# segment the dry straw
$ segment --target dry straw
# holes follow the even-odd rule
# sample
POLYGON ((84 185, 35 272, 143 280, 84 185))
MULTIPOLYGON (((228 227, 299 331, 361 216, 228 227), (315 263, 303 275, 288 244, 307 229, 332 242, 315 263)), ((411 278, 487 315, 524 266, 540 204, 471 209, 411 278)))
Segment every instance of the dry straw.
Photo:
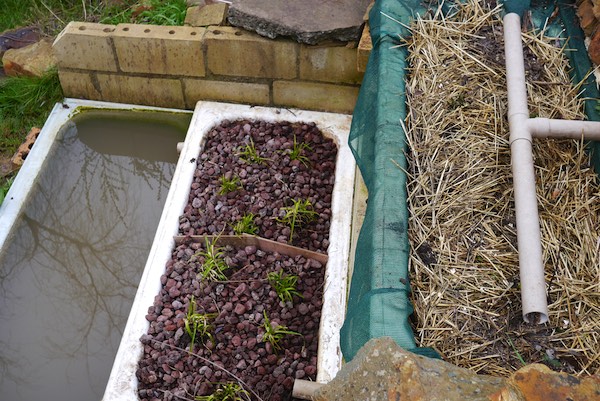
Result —
MULTIPOLYGON (((597 374, 600 364, 600 193, 581 142, 569 140, 534 140, 537 185, 550 313, 550 323, 532 326, 522 323, 519 287, 519 276, 508 138, 507 103, 502 31, 499 9, 485 9, 481 2, 473 1, 466 4, 457 14, 447 18, 426 16, 416 20, 411 27, 413 36, 408 43, 410 68, 407 85, 409 113, 406 124, 409 147, 409 193, 411 256, 411 283, 416 314, 415 331, 420 346, 437 348, 447 361, 479 372, 506 376, 526 363, 544 363, 555 369, 578 374, 597 374)), ((582 104, 570 82, 567 63, 556 40, 537 34, 524 34, 530 112, 533 116, 583 120, 582 104)))

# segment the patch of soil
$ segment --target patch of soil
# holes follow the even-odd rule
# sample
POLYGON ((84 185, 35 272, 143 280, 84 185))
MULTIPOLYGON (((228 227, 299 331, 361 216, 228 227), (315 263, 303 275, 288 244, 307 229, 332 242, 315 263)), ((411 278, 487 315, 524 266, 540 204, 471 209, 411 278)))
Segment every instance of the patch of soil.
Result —
POLYGON ((141 338, 145 350, 136 373, 139 382, 138 393, 141 400, 188 400, 212 394, 225 383, 239 383, 252 400, 290 400, 294 378, 316 380, 318 334, 323 294, 324 267, 320 262, 300 256, 292 257, 264 251, 250 245, 243 248, 223 247, 224 259, 229 267, 225 272, 228 281, 204 281, 199 276, 205 260, 201 254, 206 247, 204 243, 190 239, 190 235, 217 234, 232 234, 234 224, 248 213, 253 213, 258 230, 257 235, 288 244, 291 229, 278 220, 294 199, 309 200, 317 215, 314 221, 296 227, 291 244, 325 254, 328 244, 335 161, 337 149, 332 140, 325 138, 314 124, 300 124, 241 121, 233 122, 225 121, 208 133, 204 150, 196 161, 197 165, 188 202, 180 219, 180 234, 189 237, 176 247, 161 279, 162 287, 146 317, 150 324, 149 332, 141 338), (210 334, 197 339, 193 353, 189 352, 191 338, 185 328, 185 321, 193 299, 196 313, 209 315, 210 334), (282 302, 266 277, 269 272, 298 276, 297 292, 292 301, 282 302), (266 315, 273 328, 281 327, 299 334, 285 334, 278 347, 264 340, 266 315), (239 155, 244 146, 253 145, 266 163, 247 162, 239 155), (238 176, 240 188, 225 194, 220 193, 222 176, 229 180, 238 176), (292 160, 293 142, 308 144, 300 159, 292 160))

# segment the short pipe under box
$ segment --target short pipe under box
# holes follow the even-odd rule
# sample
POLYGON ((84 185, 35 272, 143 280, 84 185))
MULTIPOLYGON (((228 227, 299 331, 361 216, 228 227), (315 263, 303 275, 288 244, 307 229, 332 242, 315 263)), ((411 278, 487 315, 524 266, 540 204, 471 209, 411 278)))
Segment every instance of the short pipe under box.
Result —
POLYGON ((149 306, 153 305, 154 298, 161 289, 160 278, 175 246, 174 236, 178 234, 179 218, 187 204, 196 164, 189 162, 200 154, 205 136, 211 129, 225 120, 233 121, 242 119, 267 121, 310 122, 315 123, 325 137, 332 138, 338 147, 332 203, 332 218, 330 228, 330 244, 327 251, 328 257, 325 274, 323 302, 319 333, 317 375, 317 382, 327 382, 334 378, 341 367, 340 330, 345 316, 349 262, 350 238, 352 218, 352 203, 354 187, 355 161, 348 145, 351 116, 339 114, 248 106, 201 101, 197 103, 173 179, 153 244, 138 289, 104 395, 103 401, 132 401, 137 399, 137 382, 136 373, 138 362, 144 350, 139 338, 147 332, 149 324, 145 317, 149 306))

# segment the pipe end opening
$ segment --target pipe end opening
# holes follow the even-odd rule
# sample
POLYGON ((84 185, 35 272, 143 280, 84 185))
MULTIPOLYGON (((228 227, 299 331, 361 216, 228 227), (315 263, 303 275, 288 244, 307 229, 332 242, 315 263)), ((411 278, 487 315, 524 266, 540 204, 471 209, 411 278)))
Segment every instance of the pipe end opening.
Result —
POLYGON ((548 322, 548 315, 540 312, 529 312, 531 313, 524 314, 523 317, 524 321, 529 324, 534 325, 542 324, 548 322))

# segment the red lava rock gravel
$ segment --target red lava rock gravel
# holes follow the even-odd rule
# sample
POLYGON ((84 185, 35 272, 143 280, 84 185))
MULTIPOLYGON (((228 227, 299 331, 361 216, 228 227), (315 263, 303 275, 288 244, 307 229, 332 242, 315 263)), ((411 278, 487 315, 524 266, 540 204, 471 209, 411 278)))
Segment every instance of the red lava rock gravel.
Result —
MULTIPOLYGON (((139 382, 138 393, 141 400, 193 400, 198 396, 210 395, 223 383, 240 383, 252 400, 290 400, 294 378, 312 380, 316 378, 318 331, 321 312, 325 266, 314 260, 299 256, 292 257, 264 251, 253 246, 243 248, 223 247, 224 258, 229 268, 225 271, 228 281, 203 281, 198 275, 205 260, 199 254, 206 246, 189 238, 174 249, 161 279, 162 287, 146 317, 150 324, 149 331, 140 339, 145 349, 136 373, 139 382), (190 338, 185 329, 185 320, 192 298, 195 303, 195 312, 210 315, 211 335, 196 339, 193 355, 189 352, 190 338), (267 273, 281 271, 286 275, 298 275, 297 292, 292 301, 282 302, 267 280, 267 273), (301 335, 284 335, 278 350, 263 339, 265 313, 273 326, 281 325, 301 335)), ((337 149, 332 140, 324 138, 314 124, 299 124, 240 121, 224 122, 209 132, 204 150, 199 157, 188 203, 180 220, 180 235, 233 234, 232 225, 247 213, 254 213, 259 236, 288 243, 290 229, 276 219, 281 216, 281 208, 290 205, 293 199, 308 199, 319 216, 313 221, 296 229, 292 241, 293 245, 324 253, 328 246, 335 161, 337 149), (250 163, 239 159, 239 148, 249 144, 251 139, 260 156, 269 160, 264 164, 250 163), (238 176, 241 188, 227 194, 219 194, 220 187, 219 178, 238 176), (290 160, 290 152, 294 145, 294 135, 297 143, 305 142, 311 148, 304 151, 305 161, 290 160)))

